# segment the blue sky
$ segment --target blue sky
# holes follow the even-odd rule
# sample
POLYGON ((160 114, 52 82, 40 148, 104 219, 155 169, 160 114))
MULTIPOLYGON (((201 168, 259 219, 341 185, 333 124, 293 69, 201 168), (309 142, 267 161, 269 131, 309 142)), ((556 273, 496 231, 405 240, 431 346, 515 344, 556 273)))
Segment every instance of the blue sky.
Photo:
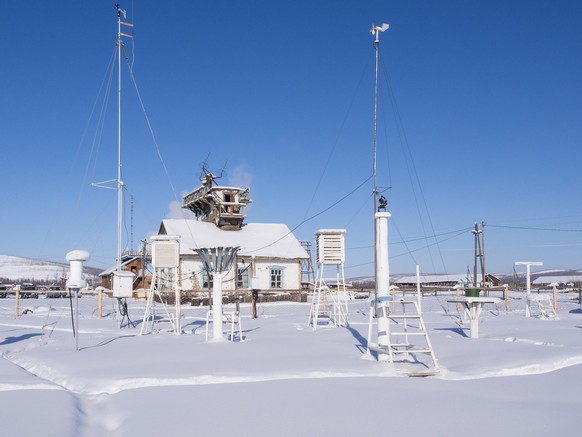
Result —
MULTIPOLYGON (((122 4, 135 24, 135 45, 126 45, 134 66, 134 73, 170 178, 165 176, 125 67, 123 71, 123 176, 127 186, 125 247, 130 247, 130 195, 134 198, 133 227, 134 248, 148 233, 155 232, 176 197, 197 187, 202 161, 217 171, 227 162, 224 183, 249 182, 253 201, 247 221, 287 223, 299 239, 311 239, 318 228, 347 228, 347 276, 368 275, 373 270, 371 181, 356 190, 372 173, 372 120, 374 56, 371 24, 390 23, 390 29, 381 35, 378 149, 378 186, 389 188, 391 271, 413 272, 418 262, 424 272, 464 273, 473 263, 473 223, 485 221, 488 271, 510 272, 515 261, 543 261, 546 268, 580 268, 582 259, 581 151, 582 129, 582 3, 575 1, 218 1, 214 2, 133 0, 122 4), (354 191, 327 212, 301 224, 354 191)), ((91 251, 91 265, 106 267, 114 263, 116 244, 116 199, 114 191, 92 188, 89 183, 116 178, 116 94, 111 92, 100 131, 96 122, 104 100, 99 91, 115 48, 116 24, 114 1, 32 2, 4 2, 0 22, 0 95, 0 144, 2 155, 2 204, 0 253, 60 261, 68 251, 76 248, 91 251)))

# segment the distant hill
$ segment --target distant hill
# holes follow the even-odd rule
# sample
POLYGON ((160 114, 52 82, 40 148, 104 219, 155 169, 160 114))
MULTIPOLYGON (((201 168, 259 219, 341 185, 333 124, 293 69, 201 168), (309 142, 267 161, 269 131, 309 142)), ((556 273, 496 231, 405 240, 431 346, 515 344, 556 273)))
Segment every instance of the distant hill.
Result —
MULTIPOLYGON (((582 270, 578 269, 552 269, 548 270, 531 271, 531 280, 532 282, 541 277, 558 276, 575 276, 582 275, 582 270)), ((513 273, 508 273, 496 275, 500 278, 502 284, 503 283, 512 284, 516 282, 521 282, 525 283, 526 273, 524 270, 513 273)))
MULTIPOLYGON (((0 254, 0 282, 9 282, 58 283, 62 277, 67 277, 69 270, 69 264, 63 263, 53 262, 13 256, 0 254)), ((103 269, 84 266, 84 270, 86 274, 97 276, 103 269)))

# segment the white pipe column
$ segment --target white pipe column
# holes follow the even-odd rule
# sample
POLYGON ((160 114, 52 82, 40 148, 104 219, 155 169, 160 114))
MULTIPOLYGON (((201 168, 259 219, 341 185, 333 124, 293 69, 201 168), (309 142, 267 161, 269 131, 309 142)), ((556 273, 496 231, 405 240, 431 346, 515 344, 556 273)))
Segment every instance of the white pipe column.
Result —
POLYGON ((173 277, 173 284, 175 292, 175 316, 176 320, 175 327, 175 334, 180 336, 182 331, 181 326, 181 291, 178 285, 177 277, 173 277))
POLYGON ((213 323, 213 341, 224 341, 223 330, 222 303, 222 272, 213 272, 213 305, 212 309, 213 323))
POLYGON ((531 265, 528 263, 526 266, 526 283, 527 281, 526 288, 526 311, 525 313, 526 317, 531 317, 530 302, 529 302, 531 291, 531 265))
MULTIPOLYGON (((389 311, 389 305, 387 299, 389 296, 389 275, 388 230, 388 220, 392 215, 388 212, 376 212, 375 215, 376 240, 375 244, 376 258, 376 267, 375 276, 376 294, 379 301, 376 307, 377 319, 377 330, 378 346, 381 348, 389 346, 389 318, 383 317, 384 311, 380 310, 384 306, 387 315, 389 311)), ((389 359, 389 354, 380 354, 378 359, 384 361, 389 359)))
MULTIPOLYGON (((228 272, 231 267, 234 263, 239 247, 219 247, 215 248, 203 248, 195 249, 202 261, 209 276, 212 274, 213 278, 212 309, 213 333, 213 341, 219 342, 224 340, 223 333, 222 294, 222 277, 223 273, 228 272)), ((236 269, 235 271, 235 279, 236 277, 236 269)))
POLYGON ((417 294, 417 298, 418 310, 420 313, 421 309, 421 296, 420 277, 420 266, 416 264, 416 280, 417 294))

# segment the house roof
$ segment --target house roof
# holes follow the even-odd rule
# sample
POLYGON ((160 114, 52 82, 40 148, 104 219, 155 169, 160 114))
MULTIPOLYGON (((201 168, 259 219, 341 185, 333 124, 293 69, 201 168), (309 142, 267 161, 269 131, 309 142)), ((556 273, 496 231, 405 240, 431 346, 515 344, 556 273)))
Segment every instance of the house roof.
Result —
POLYGON ((285 224, 250 223, 243 225, 241 229, 228 231, 220 229, 212 223, 191 219, 165 219, 161 222, 159 233, 163 234, 180 235, 180 254, 189 255, 194 254, 194 249, 200 248, 240 246, 239 256, 250 256, 289 259, 309 259, 308 254, 285 224))

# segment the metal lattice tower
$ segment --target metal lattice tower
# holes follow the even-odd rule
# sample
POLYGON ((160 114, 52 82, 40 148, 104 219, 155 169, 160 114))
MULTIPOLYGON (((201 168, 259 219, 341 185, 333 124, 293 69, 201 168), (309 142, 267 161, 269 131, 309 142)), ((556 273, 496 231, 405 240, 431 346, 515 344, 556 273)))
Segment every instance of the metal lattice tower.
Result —
POLYGON ((315 274, 313 266, 312 257, 312 241, 301 241, 300 243, 305 250, 308 254, 309 258, 301 261, 301 283, 314 284, 315 280, 315 274))

